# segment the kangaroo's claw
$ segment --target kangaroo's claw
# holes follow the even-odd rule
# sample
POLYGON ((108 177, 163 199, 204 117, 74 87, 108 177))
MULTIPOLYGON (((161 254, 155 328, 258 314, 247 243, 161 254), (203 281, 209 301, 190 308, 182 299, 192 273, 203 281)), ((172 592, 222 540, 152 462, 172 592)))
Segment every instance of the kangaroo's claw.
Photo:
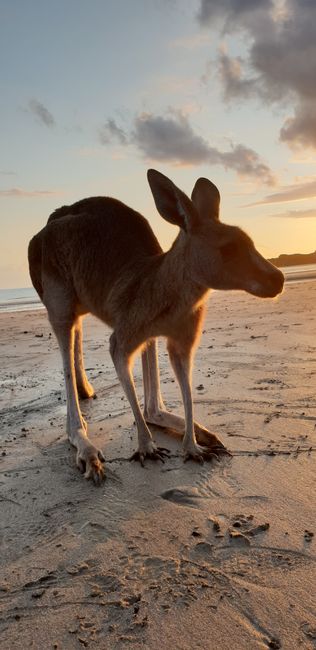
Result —
POLYGON ((204 446, 195 443, 184 447, 184 462, 191 460, 203 464, 204 460, 209 461, 214 460, 219 461, 219 456, 218 454, 222 453, 222 447, 217 448, 216 446, 212 446, 208 447, 204 446))
POLYGON ((96 486, 100 486, 105 478, 105 470, 104 465, 105 459, 103 453, 92 445, 89 445, 82 450, 77 452, 77 465, 79 469, 86 479, 92 479, 96 486))
POLYGON ((163 463, 165 462, 164 459, 169 457, 170 452, 167 448, 161 447, 157 447, 152 444, 152 448, 147 450, 142 451, 140 449, 133 453, 129 460, 132 461, 132 460, 139 461, 142 467, 144 467, 144 462, 146 458, 153 460, 159 460, 163 463))

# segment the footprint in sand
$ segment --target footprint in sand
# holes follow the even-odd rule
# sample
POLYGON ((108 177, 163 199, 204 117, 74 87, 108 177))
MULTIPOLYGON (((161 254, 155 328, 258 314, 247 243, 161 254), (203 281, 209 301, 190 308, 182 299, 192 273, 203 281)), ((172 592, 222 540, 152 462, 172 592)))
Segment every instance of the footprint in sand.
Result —
POLYGON ((170 501, 179 505, 194 507, 198 507, 198 501, 203 498, 199 493, 196 488, 171 488, 161 493, 161 497, 166 500, 170 501))

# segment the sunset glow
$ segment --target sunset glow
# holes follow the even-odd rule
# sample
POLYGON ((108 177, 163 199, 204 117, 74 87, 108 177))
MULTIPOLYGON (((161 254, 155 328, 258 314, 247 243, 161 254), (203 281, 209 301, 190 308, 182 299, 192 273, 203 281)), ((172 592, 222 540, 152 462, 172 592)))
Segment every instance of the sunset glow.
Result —
POLYGON ((315 5, 301 0, 260 0, 243 6, 230 0, 222 2, 178 0, 159 2, 141 0, 109 2, 74 0, 64 3, 58 0, 54 3, 5 3, 1 9, 0 42, 2 69, 0 195, 4 246, 1 257, 0 287, 30 286, 25 252, 30 237, 46 223, 48 215, 57 207, 90 195, 110 195, 120 199, 146 216, 164 248, 168 247, 177 234, 176 228, 165 224, 156 212, 146 180, 146 169, 153 166, 170 177, 189 194, 198 176, 210 178, 219 187, 222 197, 222 220, 242 227, 250 234, 263 256, 274 257, 281 253, 310 252, 316 249, 316 178, 315 174, 316 120, 315 80, 316 76, 315 5))

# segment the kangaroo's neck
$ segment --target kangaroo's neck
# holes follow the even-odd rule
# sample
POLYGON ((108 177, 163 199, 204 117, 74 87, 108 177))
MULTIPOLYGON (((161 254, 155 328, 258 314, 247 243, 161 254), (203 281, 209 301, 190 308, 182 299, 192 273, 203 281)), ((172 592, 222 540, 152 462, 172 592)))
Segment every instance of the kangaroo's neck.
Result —
POLYGON ((126 268, 124 272, 114 284, 106 299, 101 317, 118 331, 124 330, 124 336, 128 334, 130 349, 135 349, 149 338, 157 336, 165 336, 177 339, 181 335, 186 323, 191 322, 193 314, 199 319, 192 321, 191 346, 196 336, 196 329, 203 311, 201 307, 207 296, 209 289, 197 282, 194 263, 194 251, 184 233, 180 233, 170 250, 167 252, 141 259, 139 263, 131 269, 126 268))
POLYGON ((164 254, 161 264, 157 272, 157 281, 166 287, 166 291, 174 293, 174 299, 178 309, 190 309, 205 301, 209 292, 209 288, 201 284, 195 280, 194 265, 195 265, 194 252, 186 234, 181 231, 169 251, 164 254))

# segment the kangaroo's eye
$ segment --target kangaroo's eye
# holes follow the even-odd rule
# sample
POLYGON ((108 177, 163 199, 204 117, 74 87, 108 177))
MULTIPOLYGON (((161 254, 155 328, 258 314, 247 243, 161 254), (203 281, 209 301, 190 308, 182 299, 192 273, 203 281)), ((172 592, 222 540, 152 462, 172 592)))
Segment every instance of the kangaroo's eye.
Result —
POLYGON ((228 261, 231 259, 235 258, 238 254, 238 245, 234 242, 230 242, 220 247, 220 251, 224 261, 228 261))

